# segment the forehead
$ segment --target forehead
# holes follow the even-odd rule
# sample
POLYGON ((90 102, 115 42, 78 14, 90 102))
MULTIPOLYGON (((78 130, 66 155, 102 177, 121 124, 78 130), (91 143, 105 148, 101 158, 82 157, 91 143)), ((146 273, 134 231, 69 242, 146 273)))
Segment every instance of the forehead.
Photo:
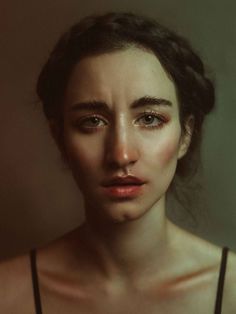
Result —
POLYGON ((97 56, 87 57, 77 63, 73 70, 69 80, 66 92, 66 100, 70 103, 76 100, 84 101, 94 99, 103 100, 111 104, 118 103, 132 102, 133 100, 146 95, 154 96, 168 100, 174 104, 177 104, 177 99, 175 85, 161 64, 156 56, 152 53, 139 48, 130 48, 125 50, 102 54, 97 56))

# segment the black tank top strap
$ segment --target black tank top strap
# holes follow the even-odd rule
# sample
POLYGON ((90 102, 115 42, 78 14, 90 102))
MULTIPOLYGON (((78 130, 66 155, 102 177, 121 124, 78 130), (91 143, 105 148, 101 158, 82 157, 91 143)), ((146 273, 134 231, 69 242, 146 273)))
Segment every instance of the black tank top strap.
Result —
MULTIPOLYGON (((227 247, 223 247, 222 252, 221 262, 219 276, 218 282, 217 291, 214 314, 221 314, 222 306, 223 291, 226 271, 227 259, 229 248, 227 247)), ((36 263, 36 250, 32 249, 30 252, 31 271, 32 275, 32 280, 34 296, 36 314, 42 314, 42 310, 38 280, 37 268, 36 263)))
POLYGON ((33 291, 34 295, 35 309, 35 313, 38 314, 42 314, 42 308, 41 303, 39 286, 38 282, 38 278, 36 260, 36 250, 34 249, 33 248, 30 252, 31 271, 32 277, 33 291))
POLYGON ((218 282, 216 299, 215 306, 215 310, 214 314, 221 314, 222 308, 223 291, 225 278, 226 269, 228 252, 229 252, 229 248, 227 247, 223 247, 222 252, 221 262, 219 275, 218 282))

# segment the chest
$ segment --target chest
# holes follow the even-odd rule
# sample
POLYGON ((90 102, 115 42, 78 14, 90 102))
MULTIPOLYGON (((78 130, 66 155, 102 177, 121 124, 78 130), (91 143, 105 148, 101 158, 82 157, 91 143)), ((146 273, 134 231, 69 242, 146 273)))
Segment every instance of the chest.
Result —
POLYGON ((159 313, 172 314, 187 314, 214 313, 216 290, 215 281, 208 285, 204 285, 197 287, 186 287, 184 289, 165 294, 166 293, 158 293, 154 291, 145 292, 130 292, 115 296, 108 296, 98 292, 88 296, 87 294, 74 297, 63 295, 59 296, 58 293, 46 291, 42 291, 42 300, 43 314, 61 314, 65 313, 72 314, 78 313, 89 314, 119 314, 123 313, 136 314, 155 314, 159 313))

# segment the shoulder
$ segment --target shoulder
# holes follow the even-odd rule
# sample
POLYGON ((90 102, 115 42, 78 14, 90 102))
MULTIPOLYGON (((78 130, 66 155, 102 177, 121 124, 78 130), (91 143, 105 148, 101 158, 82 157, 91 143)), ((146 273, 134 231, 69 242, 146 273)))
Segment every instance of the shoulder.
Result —
POLYGON ((12 312, 17 313, 18 309, 17 308, 25 299, 29 299, 29 295, 31 292, 31 285, 30 262, 29 255, 27 254, 3 260, 0 261, 0 283, 1 281, 0 290, 0 313, 7 313, 12 312))
POLYGON ((229 251, 227 260, 227 264, 225 276, 224 290, 223 297, 222 312, 224 313, 231 314, 236 313, 236 297, 235 299, 236 293, 236 253, 232 251, 229 251))
MULTIPOLYGON (((222 248, 213 243, 210 242, 197 235, 178 227, 174 227, 177 230, 176 235, 174 240, 178 245, 183 261, 184 259, 189 265, 190 269, 211 269, 217 271, 221 258, 222 248), (184 244, 184 251, 183 248, 183 242, 184 244)), ((187 265, 182 265, 185 267, 187 265)))
MULTIPOLYGON (((214 302, 216 295, 222 258, 222 247, 221 247, 199 237, 188 233, 184 233, 185 237, 186 249, 184 250, 190 264, 190 269, 209 269, 209 292, 206 288, 202 297, 207 296, 208 299, 212 298, 211 303, 214 302)), ((228 251, 226 268, 222 301, 222 314, 236 314, 236 253, 230 250, 228 251)))
POLYGON ((28 255, 23 255, 7 259, 0 261, 0 276, 2 284, 4 281, 5 285, 10 285, 12 281, 16 283, 16 284, 20 281, 24 280, 24 279, 26 275, 29 271, 29 265, 30 261, 28 255))

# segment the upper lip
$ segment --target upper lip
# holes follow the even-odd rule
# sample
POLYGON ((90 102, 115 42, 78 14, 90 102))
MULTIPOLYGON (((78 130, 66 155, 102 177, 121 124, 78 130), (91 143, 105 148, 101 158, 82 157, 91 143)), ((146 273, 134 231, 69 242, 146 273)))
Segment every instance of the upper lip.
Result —
POLYGON ((141 184, 145 183, 145 181, 141 179, 131 175, 127 175, 129 176, 119 176, 113 177, 110 179, 104 181, 102 185, 105 186, 119 185, 126 184, 133 184, 131 183, 137 184, 141 184))

